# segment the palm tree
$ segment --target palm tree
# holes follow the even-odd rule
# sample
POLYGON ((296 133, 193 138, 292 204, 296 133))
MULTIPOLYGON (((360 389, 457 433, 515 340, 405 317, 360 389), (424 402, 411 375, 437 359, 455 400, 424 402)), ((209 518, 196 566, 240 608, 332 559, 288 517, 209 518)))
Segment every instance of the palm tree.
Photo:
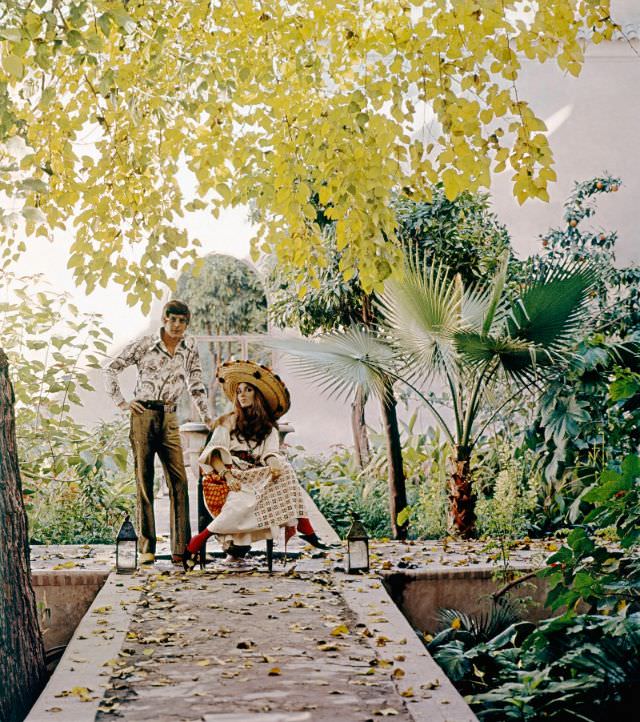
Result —
POLYGON ((297 339, 266 340, 266 344, 290 355, 297 370, 331 395, 348 396, 360 389, 384 398, 393 382, 401 382, 411 387, 428 407, 453 448, 453 467, 449 483, 451 525, 463 538, 473 535, 475 521, 471 463, 472 451, 487 426, 521 394, 541 392, 544 380, 569 360, 574 343, 588 315, 588 299, 596 274, 585 263, 562 264, 540 270, 516 295, 506 292, 507 259, 490 283, 465 288, 459 276, 452 276, 444 266, 429 265, 417 258, 408 258, 399 277, 387 282, 378 302, 382 323, 374 330, 354 326, 344 331, 322 335, 313 340, 297 339), (420 389, 437 382, 445 385, 451 398, 453 415, 451 422, 420 389), (500 387, 503 402, 487 411, 492 395, 500 387))

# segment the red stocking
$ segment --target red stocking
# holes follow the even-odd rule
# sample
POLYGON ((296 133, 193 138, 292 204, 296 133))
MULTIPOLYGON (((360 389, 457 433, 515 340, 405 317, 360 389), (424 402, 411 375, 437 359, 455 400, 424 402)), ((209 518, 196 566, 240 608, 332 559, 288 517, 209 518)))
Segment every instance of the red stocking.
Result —
POLYGON ((311 524, 309 518, 305 517, 298 518, 297 531, 302 534, 309 535, 313 534, 314 532, 313 526, 311 524))
POLYGON ((192 537, 190 541, 187 546, 187 549, 193 554, 197 553, 203 546, 207 539, 214 534, 206 528, 202 532, 192 537))

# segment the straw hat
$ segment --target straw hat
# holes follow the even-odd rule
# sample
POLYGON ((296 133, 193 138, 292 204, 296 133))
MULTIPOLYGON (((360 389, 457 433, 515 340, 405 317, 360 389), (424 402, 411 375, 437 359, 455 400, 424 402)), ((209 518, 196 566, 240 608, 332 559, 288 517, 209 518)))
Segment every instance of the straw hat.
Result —
POLYGON ((290 406, 290 395, 287 388, 280 378, 269 368, 251 361, 227 361, 218 367, 216 375, 223 388, 225 394, 230 401, 235 401, 237 385, 241 383, 247 383, 257 388, 262 393, 274 416, 278 418, 287 412, 290 406))

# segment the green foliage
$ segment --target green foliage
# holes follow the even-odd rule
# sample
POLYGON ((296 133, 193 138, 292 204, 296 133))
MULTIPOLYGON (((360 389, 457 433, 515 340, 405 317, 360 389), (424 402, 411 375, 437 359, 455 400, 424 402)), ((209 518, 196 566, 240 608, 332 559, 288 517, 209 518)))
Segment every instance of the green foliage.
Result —
POLYGON ((40 277, 18 277, 3 271, 0 276, 6 299, 0 306, 0 329, 3 347, 9 358, 15 395, 16 429, 20 467, 30 520, 32 538, 37 541, 66 542, 113 541, 113 525, 133 503, 132 472, 127 467, 128 444, 124 427, 119 423, 88 428, 74 421, 73 412, 81 402, 80 391, 93 391, 88 370, 101 368, 100 358, 104 355, 112 335, 102 324, 99 316, 80 313, 66 295, 52 292, 40 277))
POLYGON ((176 296, 188 304, 192 313, 190 333, 206 335, 230 335, 266 332, 266 315, 267 303, 265 293, 257 273, 247 262, 220 254, 211 254, 198 263, 184 271, 178 278, 176 289, 176 296))
POLYGON ((533 471, 533 454, 529 451, 519 449, 502 437, 497 437, 490 443, 491 451, 485 450, 475 464, 477 471, 474 481, 479 494, 476 511, 478 517, 477 526, 479 533, 493 538, 506 537, 511 539, 521 537, 530 532, 532 513, 538 504, 538 477, 533 471))
POLYGON ((536 722, 543 719, 605 722, 615 716, 625 719, 634 715, 640 700, 640 562, 637 554, 640 540, 640 457, 631 454, 622 461, 620 469, 601 472, 596 483, 583 497, 593 508, 584 521, 590 526, 574 528, 568 535, 566 545, 550 556, 542 573, 550 587, 547 603, 553 610, 565 609, 565 613, 538 624, 518 623, 494 634, 479 635, 479 622, 452 609, 442 612, 446 627, 427 645, 435 659, 469 701, 480 720, 536 722), (614 529, 620 542, 618 546, 602 543, 597 532, 610 526, 614 529), (587 606, 590 614, 578 614, 587 606))
POLYGON ((473 615, 470 615, 453 608, 440 608, 437 615, 440 632, 429 644, 430 651, 436 651, 443 643, 463 638, 467 643, 476 644, 487 642, 521 620, 515 604, 505 597, 501 597, 497 601, 493 602, 489 611, 473 615))
POLYGON ((367 469, 363 470, 356 466, 352 453, 346 447, 337 447, 333 453, 321 456, 300 455, 295 458, 294 462, 300 480, 307 489, 322 513, 340 536, 344 537, 350 526, 352 512, 357 513, 371 538, 388 538, 391 534, 389 519, 387 489, 385 480, 371 474, 367 469))
MULTIPOLYGON (((322 512, 339 534, 344 535, 351 522, 351 511, 357 512, 371 536, 375 538, 388 538, 391 533, 389 522, 386 443, 382 433, 369 430, 372 452, 370 463, 363 469, 357 467, 352 453, 344 447, 337 447, 332 453, 321 456, 298 455, 294 461, 301 481, 307 488, 322 512)), ((440 538, 447 532, 448 516, 447 482, 451 447, 442 440, 440 430, 429 428, 425 434, 415 431, 418 415, 414 413, 408 423, 401 423, 401 441, 409 504, 405 511, 409 524, 409 537, 440 538)))
POLYGON ((632 719, 637 711, 640 674, 640 612, 629 617, 584 615, 571 618, 560 617, 543 622, 519 648, 514 627, 512 639, 505 639, 511 632, 506 632, 488 644, 478 646, 464 652, 464 659, 472 665, 472 671, 459 686, 472 692, 471 705, 480 720, 500 722, 508 720, 534 722, 541 720, 605 722, 613 718, 632 719))
POLYGON ((364 321, 363 314, 368 305, 365 294, 360 284, 357 272, 346 281, 341 261, 342 255, 337 249, 335 238, 335 228, 332 224, 325 227, 322 232, 325 244, 326 263, 317 269, 309 266, 296 271, 280 266, 274 256, 265 263, 266 284, 269 289, 269 316, 275 325, 282 328, 298 328, 303 335, 308 336, 319 330, 328 331, 360 321, 364 321))
MULTIPOLYGON (((466 287, 443 266, 429 266, 426 260, 408 258, 401 278, 388 281, 380 298, 381 328, 371 329, 354 326, 313 339, 268 339, 265 343, 292 356, 294 367, 330 394, 346 396, 360 392, 386 397, 390 378, 413 390, 433 415, 456 454, 456 461, 468 466, 472 452, 488 425, 517 397, 536 390, 540 382, 553 373, 570 358, 570 350, 588 317, 588 295, 595 277, 588 265, 571 263, 543 268, 522 287, 518 298, 511 299, 505 291, 507 258, 496 277, 488 285, 466 287), (418 390, 437 380, 444 384, 451 394, 453 421, 446 419, 430 398, 418 390), (491 408, 495 390, 507 387, 509 395, 497 408, 491 408)), ((469 483, 467 470, 451 491, 451 512, 456 528, 466 536, 474 531, 473 495, 459 489, 469 483)))
POLYGON ((506 253, 510 255, 511 245, 507 229, 490 210, 489 194, 464 192, 452 201, 448 199, 441 184, 432 188, 432 198, 430 202, 421 202, 402 196, 396 201, 395 206, 398 222, 398 236, 406 248, 419 251, 422 257, 432 264, 441 263, 454 274, 460 274, 464 284, 468 285, 496 274, 506 253))
POLYGON ((610 176, 603 176, 577 184, 565 205, 564 226, 554 229, 542 237, 543 251, 513 269, 516 283, 524 281, 532 271, 560 261, 587 260, 596 275, 590 302, 594 330, 576 345, 573 358, 548 386, 527 437, 527 443, 540 457, 544 480, 541 510, 537 521, 538 527, 549 529, 578 521, 590 509, 582 497, 601 471, 617 464, 628 454, 634 452, 640 439, 640 389, 634 379, 639 370, 640 298, 639 270, 635 268, 618 268, 615 262, 616 233, 588 227, 583 223, 593 218, 597 209, 596 201, 599 195, 617 191, 620 181, 610 176))
POLYGON ((405 470, 409 470, 408 476, 411 481, 411 494, 408 518, 410 522, 409 530, 412 537, 428 539, 439 539, 446 535, 449 528, 449 508, 448 490, 452 450, 450 444, 444 439, 441 429, 429 427, 425 433, 417 432, 415 426, 418 415, 414 414, 404 429, 402 450, 405 470))
POLYGON ((569 534, 566 545, 548 559, 546 568, 542 573, 548 580, 550 587, 547 603, 554 609, 565 606, 572 610, 581 602, 596 610, 607 612, 626 608, 629 604, 634 611, 640 608, 640 565, 637 555, 640 539, 640 458, 629 454, 622 463, 620 471, 606 470, 600 474, 597 484, 593 485, 584 496, 584 501, 592 505, 592 509, 585 519, 586 523, 598 529, 613 527, 620 544, 620 549, 604 543, 591 531, 591 527, 577 527, 569 534))
POLYGON ((31 481, 31 487, 27 502, 31 543, 46 544, 113 543, 120 525, 125 514, 135 515, 135 481, 132 468, 128 464, 128 422, 103 423, 92 429, 82 429, 83 435, 69 440, 70 464, 65 475, 31 481))
MULTIPOLYGON (((448 200, 441 185, 431 188, 432 199, 418 202, 402 195, 394 201, 393 208, 396 214, 397 234, 406 254, 420 253, 420 257, 434 263, 442 263, 454 273, 460 273, 465 283, 472 283, 495 273, 505 252, 511 252, 508 232, 489 209, 489 198, 487 194, 464 192, 453 200, 448 200)), ((318 220, 324 240, 326 263, 318 268, 289 269, 281 267, 273 257, 269 262, 271 268, 267 274, 267 284, 270 290, 270 315, 275 324, 281 327, 297 327, 305 337, 319 330, 328 331, 358 323, 369 323, 374 320, 376 309, 362 287, 357 271, 345 274, 344 253, 337 249, 335 224, 318 211, 318 220)))
POLYGON ((465 289, 456 279, 450 279, 445 268, 413 263, 409 261, 400 280, 389 281, 381 298, 384 333, 378 334, 353 327, 344 332, 335 332, 311 341, 269 339, 267 344, 289 353, 302 373, 317 381, 330 393, 345 395, 360 387, 383 396, 385 387, 381 380, 389 376, 414 387, 409 379, 422 383, 430 381, 434 375, 442 378, 452 392, 455 426, 446 423, 429 399, 421 395, 422 400, 435 415, 448 439, 458 446, 472 447, 478 432, 479 411, 489 389, 506 378, 528 385, 535 369, 540 376, 546 366, 560 361, 585 319, 587 294, 593 282, 592 272, 583 266, 562 266, 544 270, 541 275, 532 277, 515 303, 503 297, 504 271, 486 287, 465 289), (576 288, 576 293, 563 296, 557 290, 576 288), (544 322, 545 312, 550 320, 547 326, 544 322))
POLYGON ((598 280, 593 289, 593 313, 595 330, 620 339, 634 333, 640 325, 640 269, 634 266, 622 267, 615 263, 615 248, 618 238, 617 232, 583 225, 587 221, 592 220, 597 212, 597 200, 600 195, 618 192, 621 183, 620 178, 605 175, 575 183, 574 188, 564 205, 563 225, 549 231, 541 237, 542 251, 529 257, 520 264, 514 265, 514 275, 521 281, 525 279, 536 269, 562 261, 588 259, 598 276, 598 280))

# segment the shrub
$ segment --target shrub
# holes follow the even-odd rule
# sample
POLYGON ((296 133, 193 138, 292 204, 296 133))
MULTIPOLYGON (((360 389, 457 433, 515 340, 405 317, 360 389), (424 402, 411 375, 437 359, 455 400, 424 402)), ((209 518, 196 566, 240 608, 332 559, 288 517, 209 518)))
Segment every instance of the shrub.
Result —
POLYGON ((489 470, 495 474, 493 484, 489 485, 485 482, 483 491, 477 503, 477 529, 480 534, 489 536, 517 538, 530 532, 531 523, 530 519, 538 500, 538 485, 537 476, 532 473, 532 453, 527 450, 523 451, 516 448, 503 438, 497 437, 495 444, 496 465, 482 470, 485 476, 489 470))
POLYGON ((54 544, 113 543, 124 514, 133 514, 135 507, 135 483, 132 470, 127 461, 126 437, 128 426, 123 420, 109 423, 102 423, 93 428, 75 427, 73 435, 69 437, 66 447, 59 445, 58 452, 68 460, 62 473, 28 479, 27 506, 31 543, 54 544))

